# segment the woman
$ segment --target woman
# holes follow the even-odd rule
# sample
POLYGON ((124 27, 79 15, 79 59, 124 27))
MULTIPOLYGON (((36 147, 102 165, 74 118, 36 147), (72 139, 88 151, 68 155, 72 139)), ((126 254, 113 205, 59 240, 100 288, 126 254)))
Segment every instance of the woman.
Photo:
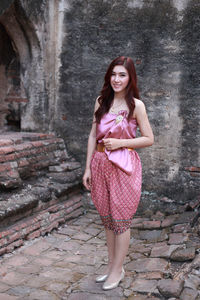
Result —
POLYGON ((125 272, 123 268, 123 263, 128 250, 130 239, 130 232, 131 220, 137 209, 139 202, 141 191, 141 164, 140 159, 135 149, 150 146, 153 144, 154 139, 151 127, 149 123, 144 104, 139 98, 139 92, 137 86, 137 79, 133 61, 128 57, 121 56, 112 61, 105 75, 105 79, 101 94, 96 101, 93 122, 91 131, 89 135, 88 144, 86 166, 85 172, 83 178, 83 183, 86 188, 91 191, 92 199, 100 215, 105 228, 108 251, 108 264, 104 274, 96 278, 96 282, 104 282, 103 289, 108 290, 117 287, 120 281, 124 278, 125 272), (141 133, 141 137, 136 137, 136 130, 138 125, 141 133))

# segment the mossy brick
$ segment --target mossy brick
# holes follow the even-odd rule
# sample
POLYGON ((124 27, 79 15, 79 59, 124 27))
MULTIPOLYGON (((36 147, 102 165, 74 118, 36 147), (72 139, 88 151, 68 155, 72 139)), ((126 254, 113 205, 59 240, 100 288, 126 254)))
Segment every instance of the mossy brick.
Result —
POLYGON ((15 145, 14 149, 16 152, 23 151, 29 149, 30 150, 33 146, 29 143, 21 143, 23 144, 15 145))
POLYGON ((5 155, 0 155, 0 163, 10 161, 14 161, 16 159, 16 155, 14 154, 9 154, 5 155))
POLYGON ((31 145, 35 147, 43 147, 44 145, 45 144, 41 141, 34 141, 30 143, 32 144, 31 145))
POLYGON ((41 229, 37 230, 33 232, 31 232, 31 233, 27 235, 26 239, 28 240, 32 240, 40 236, 41 234, 41 229))
POLYGON ((10 139, 0 139, 0 147, 12 145, 15 143, 10 139))
POLYGON ((1 147, 0 150, 0 155, 3 154, 13 153, 15 150, 15 148, 13 147, 1 147))
POLYGON ((0 172, 9 171, 13 168, 12 167, 10 163, 5 163, 1 165, 0 166, 0 172))
POLYGON ((26 158, 19 160, 18 163, 19 168, 20 167, 24 167, 29 165, 29 163, 26 159, 26 158))
POLYGON ((5 247, 8 243, 8 242, 7 238, 1 238, 0 241, 0 247, 5 247))

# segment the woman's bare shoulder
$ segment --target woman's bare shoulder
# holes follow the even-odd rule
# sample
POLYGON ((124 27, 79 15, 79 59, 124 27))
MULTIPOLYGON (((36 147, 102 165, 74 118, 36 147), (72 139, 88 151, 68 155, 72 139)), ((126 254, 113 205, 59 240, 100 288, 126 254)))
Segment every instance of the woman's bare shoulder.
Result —
POLYGON ((145 106, 143 102, 143 101, 140 100, 136 98, 134 98, 135 102, 135 107, 133 115, 133 117, 137 119, 138 115, 139 113, 140 115, 140 113, 145 111, 145 106))
POLYGON ((136 98, 134 98, 135 102, 135 106, 136 110, 138 108, 144 108, 145 106, 142 100, 140 100, 136 98))

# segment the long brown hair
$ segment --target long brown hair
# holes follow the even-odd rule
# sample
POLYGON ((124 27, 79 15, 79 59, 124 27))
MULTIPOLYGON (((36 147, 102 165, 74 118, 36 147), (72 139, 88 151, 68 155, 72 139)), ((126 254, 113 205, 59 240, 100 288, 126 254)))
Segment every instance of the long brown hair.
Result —
POLYGON ((111 106, 112 102, 114 98, 114 92, 111 86, 110 81, 113 69, 116 65, 121 65, 125 67, 128 72, 129 76, 129 82, 126 88, 125 97, 126 102, 129 109, 128 121, 133 116, 133 112, 135 107, 135 103, 134 98, 140 99, 139 98, 139 91, 137 87, 137 77, 134 64, 132 59, 129 57, 121 56, 116 58, 111 62, 111 63, 108 68, 104 78, 104 84, 99 97, 98 101, 100 105, 96 112, 95 111, 96 122, 99 123, 103 115, 108 112, 111 106))

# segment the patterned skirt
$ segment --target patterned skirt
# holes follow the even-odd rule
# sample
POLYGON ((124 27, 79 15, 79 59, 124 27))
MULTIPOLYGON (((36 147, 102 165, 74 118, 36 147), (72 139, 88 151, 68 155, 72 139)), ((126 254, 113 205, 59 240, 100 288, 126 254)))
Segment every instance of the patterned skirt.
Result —
POLYGON ((91 163, 92 184, 91 193, 92 200, 102 220, 104 227, 107 229, 113 230, 116 235, 124 232, 131 227, 132 216, 136 213, 139 202, 141 193, 142 173, 141 161, 137 152, 133 151, 130 152, 133 170, 132 174, 128 175, 108 160, 107 155, 103 152, 95 151, 92 158, 91 163))

